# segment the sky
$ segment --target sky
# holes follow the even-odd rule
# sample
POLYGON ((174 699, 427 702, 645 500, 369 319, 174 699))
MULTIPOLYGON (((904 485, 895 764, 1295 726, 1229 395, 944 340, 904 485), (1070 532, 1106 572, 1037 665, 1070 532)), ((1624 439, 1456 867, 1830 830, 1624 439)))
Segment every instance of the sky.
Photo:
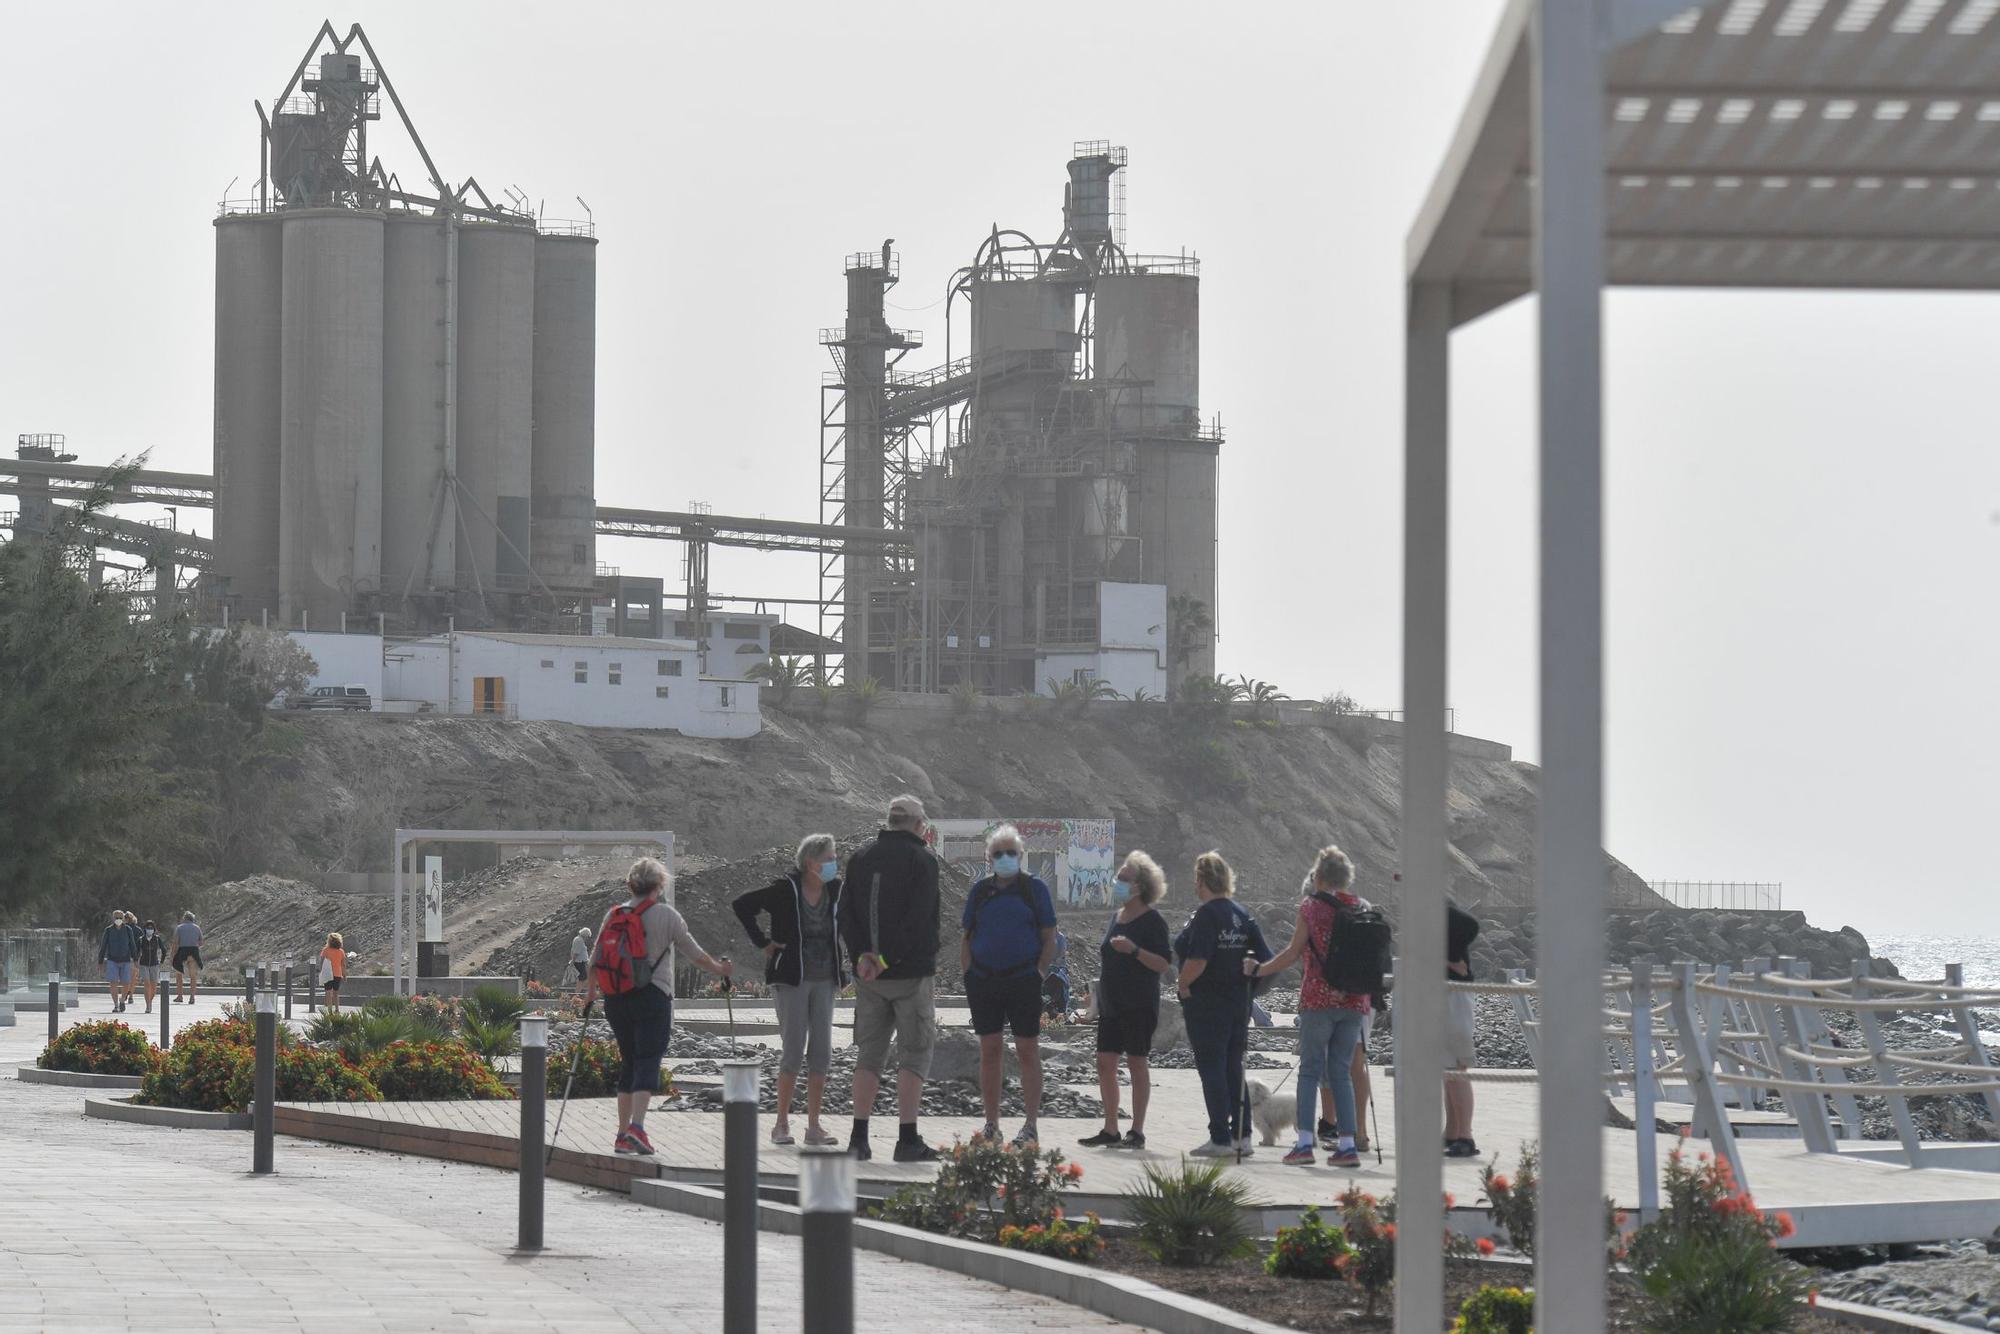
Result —
MULTIPOLYGON (((1104 138, 1127 146, 1130 247, 1202 257, 1202 415, 1222 420, 1219 664, 1309 699, 1343 689, 1369 708, 1400 706, 1402 246, 1500 12, 1500 0, 1238 6, 1168 3, 677 6, 575 3, 104 4, 14 8, 0 56, 0 139, 14 192, 0 219, 0 430, 63 433, 86 462, 149 451, 156 468, 211 470, 213 218, 218 200, 248 194, 256 176, 254 99, 277 94, 321 20, 362 23, 443 173, 521 189, 553 218, 593 213, 599 233, 598 496, 616 504, 815 519, 822 328, 841 320, 843 257, 894 237, 903 262, 889 317, 927 335, 911 366, 943 358, 943 285, 994 223, 1053 238, 1072 141, 1104 138)), ((2000 934, 2000 901, 1985 839, 1999 826, 2000 450, 1994 449, 1993 296, 1618 292, 1607 296, 1607 846, 1646 878, 1783 881, 1787 906, 1873 933, 2000 934)), ((1535 755, 1533 305, 1521 301, 1454 336, 1451 700, 1461 729, 1535 755)), ((716 551, 710 581, 720 593, 814 596, 811 557, 716 551)), ((606 540, 599 559, 680 584, 677 546, 606 540)), ((370 146, 408 180, 422 171, 396 130, 377 126, 370 146)))

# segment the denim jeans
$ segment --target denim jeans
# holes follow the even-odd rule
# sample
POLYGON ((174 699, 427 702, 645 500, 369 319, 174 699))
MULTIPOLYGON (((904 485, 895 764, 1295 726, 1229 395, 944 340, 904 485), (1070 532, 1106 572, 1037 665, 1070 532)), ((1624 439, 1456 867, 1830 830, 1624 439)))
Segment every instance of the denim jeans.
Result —
POLYGON ((1245 1004, 1207 998, 1196 992, 1183 1006, 1188 1038, 1201 1081, 1208 1117, 1210 1142, 1229 1145, 1248 1133, 1248 1110, 1244 1086, 1244 1069, 1249 1013, 1245 1004))
POLYGON ((1298 1073, 1296 1126, 1300 1136, 1313 1133, 1319 1104, 1318 1091, 1322 1082, 1333 1088, 1338 1133, 1351 1137, 1357 1133, 1357 1115, 1351 1073, 1352 1057, 1362 1029, 1363 1014, 1353 1009, 1301 1009, 1298 1018, 1300 1063, 1298 1073))

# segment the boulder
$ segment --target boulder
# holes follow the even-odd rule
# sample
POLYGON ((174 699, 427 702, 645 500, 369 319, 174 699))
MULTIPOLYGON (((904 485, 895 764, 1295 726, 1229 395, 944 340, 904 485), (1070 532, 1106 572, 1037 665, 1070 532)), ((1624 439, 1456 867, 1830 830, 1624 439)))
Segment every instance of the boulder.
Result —
POLYGON ((1188 1046, 1184 1016, 1177 999, 1162 998, 1159 1019, 1151 1042, 1151 1051, 1156 1054, 1188 1046))

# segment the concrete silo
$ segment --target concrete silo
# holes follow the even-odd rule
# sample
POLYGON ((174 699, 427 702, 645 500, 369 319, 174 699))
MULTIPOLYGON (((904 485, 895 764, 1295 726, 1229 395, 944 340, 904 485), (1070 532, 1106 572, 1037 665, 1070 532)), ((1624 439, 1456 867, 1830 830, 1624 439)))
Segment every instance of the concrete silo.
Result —
POLYGON ((447 317, 454 240, 452 225, 443 217, 404 211, 389 214, 385 232, 383 298, 382 604, 399 617, 413 614, 423 594, 454 587, 457 528, 446 480, 451 473, 449 376, 455 353, 453 320, 447 317))
POLYGON ((595 579, 594 488, 596 240, 589 236, 541 235, 534 244, 533 345, 532 526, 531 564, 539 582, 557 595, 590 593, 595 579))
POLYGON ((281 342, 282 237, 278 219, 267 215, 229 215, 216 220, 216 257, 214 468, 217 484, 214 573, 223 580, 232 614, 239 620, 278 616, 281 446, 280 346, 281 342))
POLYGON ((371 604, 379 588, 381 566, 384 216, 370 209, 287 209, 282 216, 282 288, 280 324, 281 461, 278 599, 285 624, 337 625, 343 613, 371 604))
POLYGON ((1037 279, 976 281, 971 288, 971 348, 975 367, 986 379, 971 402, 976 442, 981 448, 1018 448, 1046 409, 1054 386, 1071 371, 1077 343, 1074 290, 1065 284, 1037 279))
POLYGON ((483 592, 489 613, 501 616, 503 600, 495 592, 526 593, 529 589, 534 363, 535 232, 527 227, 470 222, 458 227, 457 404, 456 462, 460 521, 468 542, 459 551, 460 582, 483 592))
POLYGON ((1111 405, 1114 426, 1122 430, 1193 433, 1199 400, 1199 278, 1191 274, 1104 274, 1095 281, 1093 360, 1100 379, 1113 382, 1111 405), (1127 379, 1139 382, 1128 388, 1115 383, 1127 379))

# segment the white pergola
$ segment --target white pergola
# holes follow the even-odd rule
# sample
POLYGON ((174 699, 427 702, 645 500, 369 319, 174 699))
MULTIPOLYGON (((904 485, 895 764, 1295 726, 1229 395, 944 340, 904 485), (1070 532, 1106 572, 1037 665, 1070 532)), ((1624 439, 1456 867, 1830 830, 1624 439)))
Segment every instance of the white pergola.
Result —
MULTIPOLYGON (((1551 1334, 1593 1334, 1604 1327, 1602 974, 1606 869, 1602 844, 1602 501, 1601 290, 1606 286, 2000 290, 2000 0, 1512 0, 1407 248, 1404 897, 1398 1002, 1397 1173, 1401 1235, 1412 1240, 1441 1234, 1441 1114, 1444 894, 1450 883, 1446 812, 1448 352, 1452 329, 1525 295, 1538 294, 1540 747, 1543 770, 1537 876, 1542 1170, 1536 1328, 1551 1334)), ((1442 1327, 1442 1258, 1433 1246, 1398 1248, 1396 1330, 1432 1334, 1442 1327)))

